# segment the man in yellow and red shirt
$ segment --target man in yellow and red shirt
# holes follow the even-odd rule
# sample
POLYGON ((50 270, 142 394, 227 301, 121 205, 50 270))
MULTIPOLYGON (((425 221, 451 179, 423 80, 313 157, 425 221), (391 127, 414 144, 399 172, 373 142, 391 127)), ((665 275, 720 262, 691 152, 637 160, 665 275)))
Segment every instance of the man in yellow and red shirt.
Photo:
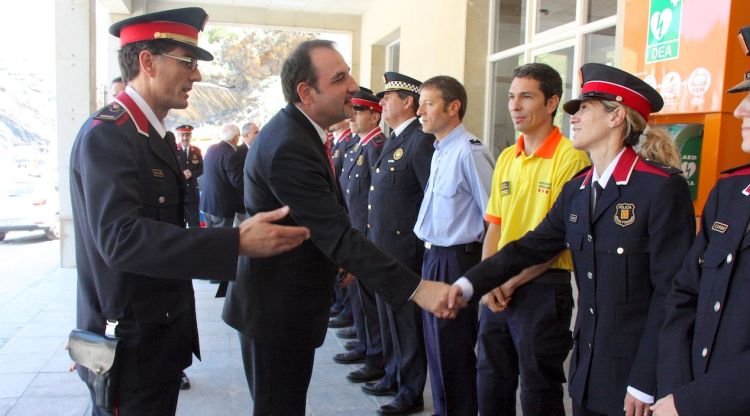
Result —
MULTIPOLYGON (((564 252, 550 262, 530 267, 483 297, 481 310, 478 341, 477 387, 480 414, 515 415, 516 391, 520 374, 523 415, 565 415, 563 404, 564 362, 571 345, 570 321, 573 303, 570 272, 572 265, 570 253, 564 252)), ((521 133, 516 145, 505 149, 498 158, 493 176, 492 190, 485 216, 489 226, 483 243, 483 259, 489 257, 506 244, 519 238, 539 224, 553 205, 565 182, 590 163, 586 154, 573 148, 572 144, 553 123, 562 92, 562 81, 557 71, 545 64, 533 63, 515 68, 508 96, 508 107, 515 129, 521 133)))

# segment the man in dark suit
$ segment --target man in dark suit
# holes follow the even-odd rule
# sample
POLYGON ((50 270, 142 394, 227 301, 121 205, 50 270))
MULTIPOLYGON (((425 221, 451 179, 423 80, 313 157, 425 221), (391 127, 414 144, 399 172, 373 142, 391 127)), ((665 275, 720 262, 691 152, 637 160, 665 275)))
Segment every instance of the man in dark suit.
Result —
POLYGON ((393 307, 404 306, 409 299, 430 310, 445 311, 448 286, 434 282, 421 281, 417 275, 377 248, 351 226, 334 173, 329 148, 324 147, 327 127, 347 117, 352 111, 352 96, 358 89, 346 63, 330 41, 313 40, 301 43, 285 61, 281 73, 282 86, 288 105, 270 120, 249 150, 245 165, 245 204, 248 215, 285 204, 290 206, 291 216, 282 223, 305 225, 311 229, 311 240, 285 255, 260 260, 243 258, 238 270, 237 281, 230 284, 222 319, 238 330, 247 380, 254 403, 254 415, 304 415, 307 390, 311 375, 315 348, 321 345, 325 336, 334 281, 338 266, 361 278, 361 283, 383 296, 393 307))
POLYGON ((244 189, 242 175, 243 168, 248 149, 260 131, 258 127, 255 123, 249 122, 243 125, 240 130, 241 134, 242 142, 237 148, 236 152, 232 155, 230 161, 232 168, 229 174, 231 183, 234 184, 238 191, 237 205, 235 213, 235 224, 238 224, 245 219, 245 214, 244 205, 242 199, 242 193, 244 189))
POLYGON ((176 128, 178 138, 180 142, 177 146, 177 152, 178 166, 181 168, 186 180, 187 193, 185 199, 185 220, 189 227, 194 228, 200 228, 199 209, 200 193, 198 179, 203 173, 203 159, 200 148, 190 145, 192 135, 193 127, 189 125, 183 125, 176 128))
MULTIPOLYGON (((70 164, 71 193, 78 277, 77 328, 104 335, 106 327, 121 340, 114 409, 104 409, 92 403, 93 415, 171 415, 176 409, 181 370, 190 365, 193 353, 200 358, 194 299, 191 277, 206 276, 226 280, 234 278, 238 256, 272 255, 299 245, 310 233, 303 228, 290 228, 269 224, 285 216, 285 210, 248 219, 237 229, 202 230, 184 228, 183 199, 186 189, 184 175, 177 162, 174 136, 165 130, 162 120, 170 109, 187 107, 188 95, 184 91, 202 78, 197 68, 197 60, 212 60, 211 54, 195 45, 207 16, 200 7, 164 11, 125 19, 110 27, 110 33, 120 38, 119 58, 123 76, 128 86, 113 102, 98 111, 84 123, 73 145, 70 164), (156 40, 153 33, 159 33, 164 36, 156 40)), ((78 366, 83 381, 88 381, 88 369, 78 366)))
MULTIPOLYGON (((399 73, 385 72, 385 90, 380 93, 383 118, 392 131, 379 156, 374 162, 369 197, 368 236, 376 245, 395 257, 415 273, 421 273, 424 246, 413 231, 429 177, 435 137, 422 131, 422 127, 416 115, 418 107, 420 81, 399 73)), ((407 414, 423 409, 423 392, 427 377, 426 356, 423 335, 421 311, 412 304, 397 309, 387 305, 379 294, 377 298, 387 375, 379 383, 368 383, 361 387, 366 393, 374 395, 396 395, 393 401, 380 407, 377 413, 389 415, 407 414)))
POLYGON ((222 140, 212 145, 207 149, 204 161, 204 175, 201 183, 203 192, 200 205, 205 215, 208 228, 219 227, 233 227, 236 209, 241 204, 239 190, 242 186, 241 182, 232 182, 237 179, 232 175, 233 167, 231 159, 236 150, 240 134, 239 128, 233 124, 227 124, 222 127, 222 140))

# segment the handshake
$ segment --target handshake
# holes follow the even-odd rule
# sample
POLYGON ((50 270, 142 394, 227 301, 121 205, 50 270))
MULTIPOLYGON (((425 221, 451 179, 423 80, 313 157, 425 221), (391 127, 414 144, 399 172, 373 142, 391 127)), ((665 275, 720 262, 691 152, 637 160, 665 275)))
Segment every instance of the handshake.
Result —
POLYGON ((456 317, 460 309, 466 307, 467 303, 463 297, 461 288, 457 286, 435 281, 422 280, 412 298, 412 300, 422 308, 434 314, 436 317, 444 319, 451 319, 456 317))

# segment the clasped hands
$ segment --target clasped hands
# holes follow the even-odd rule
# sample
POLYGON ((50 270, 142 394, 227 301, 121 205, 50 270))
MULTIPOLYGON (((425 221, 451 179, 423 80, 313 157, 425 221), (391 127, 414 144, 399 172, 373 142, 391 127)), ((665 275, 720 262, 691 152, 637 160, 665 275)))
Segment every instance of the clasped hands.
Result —
POLYGON ((461 287, 449 285, 445 283, 426 280, 422 280, 412 299, 416 303, 424 309, 434 314, 436 317, 444 319, 451 319, 456 317, 460 309, 466 307, 467 303, 462 296, 461 287))

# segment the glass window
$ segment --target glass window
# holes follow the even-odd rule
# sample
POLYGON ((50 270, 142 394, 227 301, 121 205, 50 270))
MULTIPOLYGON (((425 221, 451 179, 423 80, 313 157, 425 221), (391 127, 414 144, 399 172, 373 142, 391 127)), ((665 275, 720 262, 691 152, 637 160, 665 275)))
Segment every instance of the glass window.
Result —
POLYGON ((576 0, 538 0, 537 23, 536 34, 574 21, 576 17, 576 0))
POLYGON ((570 137, 570 116, 562 110, 562 104, 571 99, 572 95, 572 85, 574 73, 574 47, 571 46, 536 55, 534 59, 535 62, 544 63, 551 66, 560 73, 563 83, 563 97, 561 98, 560 105, 554 119, 554 124, 559 126, 565 136, 570 137))
POLYGON ((587 22, 592 22, 607 17, 617 14, 617 0, 588 0, 588 11, 587 22))
POLYGON ((589 63, 599 63, 613 66, 615 59, 615 27, 611 27, 585 35, 584 40, 584 62, 589 63))
POLYGON ((508 94, 512 78, 513 69, 524 63, 523 55, 517 55, 493 63, 494 85, 493 115, 492 148, 495 158, 506 148, 515 144, 517 134, 515 130, 508 110, 507 101, 508 94))
POLYGON ((399 71, 400 57, 400 40, 398 40, 389 45, 387 49, 387 71, 392 71, 397 72, 399 71))
POLYGON ((527 0, 496 0, 496 7, 495 35, 494 50, 496 52, 508 49, 523 44, 525 40, 527 0))

